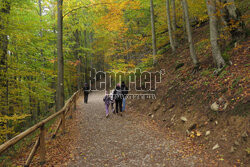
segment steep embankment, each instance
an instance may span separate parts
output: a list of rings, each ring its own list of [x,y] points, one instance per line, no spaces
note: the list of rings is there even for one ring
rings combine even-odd
[[[235,44],[231,47],[223,48],[223,56],[229,63],[219,76],[213,76],[214,69],[209,39],[209,30],[207,25],[197,28],[194,32],[195,47],[201,66],[199,73],[192,74],[192,63],[190,58],[188,45],[186,41],[181,41],[179,48],[175,54],[171,54],[169,50],[162,59],[157,69],[165,69],[166,73],[163,77],[162,83],[158,85],[156,93],[157,100],[148,100],[128,101],[131,110],[136,110],[144,113],[159,121],[164,126],[177,131],[193,140],[194,142],[205,146],[207,152],[214,154],[215,158],[224,161],[224,159],[229,160],[232,165],[243,166],[250,163],[249,160],[250,145],[249,140],[249,92],[247,93],[249,89],[249,63],[250,43],[249,38],[244,41]],[[219,109],[221,111],[212,111],[210,108],[211,104],[218,100],[221,96],[223,98],[222,102],[219,102],[222,109],[227,103],[228,105],[225,110]],[[187,121],[182,121],[179,117],[185,117]],[[212,149],[217,143],[219,148]]]

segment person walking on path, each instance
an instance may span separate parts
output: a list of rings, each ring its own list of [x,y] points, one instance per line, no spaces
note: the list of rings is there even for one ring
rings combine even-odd
[[[128,93],[128,88],[126,86],[124,81],[123,80],[121,85],[122,95],[123,95],[122,98],[123,98],[122,101],[122,112],[126,111],[125,110],[126,100],[126,96]]]
[[[114,96],[116,105],[116,113],[119,114],[119,110],[120,110],[120,114],[122,117],[122,93],[120,85],[121,84],[117,84],[116,88],[114,92]]]
[[[106,93],[104,98],[103,99],[103,100],[105,104],[106,114],[106,119],[109,115],[109,106],[111,102],[111,100],[110,96],[106,90],[105,94]]]
[[[86,82],[83,89],[84,93],[84,103],[87,103],[88,101],[88,95],[90,91],[89,87],[87,83]]]
[[[115,113],[114,104],[115,103],[114,96],[114,91],[116,90],[112,90],[110,94],[111,102],[111,109],[112,113],[116,114]]]

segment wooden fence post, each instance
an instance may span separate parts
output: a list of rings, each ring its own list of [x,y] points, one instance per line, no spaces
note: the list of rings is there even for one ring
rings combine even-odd
[[[71,106],[67,109],[70,111],[67,111],[71,113],[70,114],[69,118],[72,119],[73,117],[72,106]]]
[[[65,109],[62,113],[61,121],[62,119],[62,126],[61,124],[62,128],[62,132],[64,135],[65,131]]]
[[[30,153],[28,158],[25,163],[24,167],[29,167],[32,160],[39,146],[40,142],[40,138],[39,136],[35,143]]]
[[[74,101],[74,111],[76,111],[76,104],[77,98],[75,96]]]
[[[41,165],[45,163],[46,159],[45,160],[46,156],[45,141],[45,130],[44,123],[40,128],[40,138],[39,136],[40,140],[40,163]]]
[[[55,138],[58,131],[62,123],[62,119],[61,118],[54,133],[52,137],[53,140]]]

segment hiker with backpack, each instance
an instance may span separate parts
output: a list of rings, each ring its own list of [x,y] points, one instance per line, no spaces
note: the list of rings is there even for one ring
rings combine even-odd
[[[120,114],[122,117],[122,99],[123,99],[122,95],[123,97],[121,89],[120,84],[117,84],[116,88],[114,92],[115,103],[116,105],[116,110],[115,110],[118,115],[120,110]]]
[[[106,90],[105,94],[105,98],[104,96],[103,100],[105,104],[106,114],[106,119],[109,115],[109,106],[111,102],[111,100],[110,96]]]
[[[122,81],[121,88],[123,97],[122,95],[123,99],[122,100],[122,112],[126,111],[125,110],[126,100],[126,96],[128,93],[128,88],[126,86],[124,81]]]

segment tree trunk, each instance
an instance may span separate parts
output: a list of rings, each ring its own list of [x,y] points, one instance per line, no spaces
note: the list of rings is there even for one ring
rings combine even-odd
[[[6,27],[8,23],[8,19],[7,18],[9,14],[10,10],[10,5],[9,1],[5,0],[2,0],[0,5],[0,86],[1,90],[4,90],[0,97],[2,99],[0,99],[3,105],[1,105],[1,111],[1,112],[6,111],[7,111],[8,105],[8,95],[6,94],[8,90],[7,83],[7,74],[6,76],[8,66],[7,63],[7,58],[8,44],[7,29]],[[6,107],[5,109],[3,108],[2,107]]]
[[[33,77],[30,76],[28,77],[27,78],[29,82],[28,85],[29,92],[28,96],[29,94],[29,110],[31,115],[30,122],[34,122],[33,123],[37,120],[37,116],[35,106],[35,100],[33,96],[32,95],[33,90],[30,83],[31,81],[32,83]]]
[[[57,56],[57,52],[56,51],[57,49],[56,44],[57,46],[57,41],[55,40],[54,39],[52,44],[53,46],[53,59],[56,60]],[[54,99],[53,103],[50,103],[48,107],[51,108],[55,105],[56,107],[56,103],[57,99],[56,101],[57,96],[57,92],[55,91],[53,94],[53,101]],[[54,90],[56,90],[57,85],[56,84],[57,77],[56,79],[55,74],[52,78],[51,88]],[[53,67],[53,74],[57,73],[56,72],[57,61],[55,61],[54,60]],[[53,26],[53,33],[56,37],[56,23],[54,23]],[[56,19],[56,14],[54,10],[52,13],[52,18],[55,19]],[[53,3],[52,8],[55,8]],[[55,111],[54,109],[53,111]]]
[[[41,0],[38,0],[39,9],[40,23],[41,25],[42,23],[42,6],[41,2],[42,4]],[[40,35],[42,41],[43,34],[42,29],[40,29]],[[43,51],[41,48],[41,57],[43,57]],[[45,62],[45,61],[44,60],[44,62]]]
[[[90,49],[92,49],[93,37],[93,32],[90,32],[89,39],[90,45]],[[93,54],[91,51],[90,60],[90,66],[92,70],[93,67]]]
[[[64,105],[64,67],[63,50],[63,19],[62,14],[63,0],[58,0],[57,3],[58,13],[58,17],[57,24],[58,22],[57,29],[57,44],[58,68],[58,74],[57,89],[57,93],[56,110],[59,111]]]
[[[240,39],[245,37],[246,35],[246,29],[245,24],[241,19],[241,15],[240,11],[236,8],[234,0],[221,0],[219,1],[225,5],[225,7],[220,11],[223,13],[221,17],[226,25],[227,26],[229,27],[233,42],[234,42]]]
[[[189,20],[189,16],[188,5],[186,0],[182,0],[184,12],[185,15],[186,29],[188,37],[188,41],[190,50],[191,57],[193,62],[195,66],[195,67],[199,66],[199,64],[195,51],[193,42],[191,28]]]
[[[53,76],[52,85],[51,83],[51,88],[54,90],[56,90],[57,85],[56,84],[56,77]],[[55,60],[57,56],[56,55],[56,40],[53,44],[54,48],[53,51],[54,49],[53,53],[53,57]],[[52,105],[56,104],[57,98],[57,93],[56,91],[53,95],[54,104],[52,104]],[[56,72],[56,64],[57,66],[56,62],[57,64],[56,60],[53,64],[53,69],[55,75]],[[56,29],[55,31],[56,27],[53,28],[53,33],[56,34]],[[51,105],[51,103],[49,107],[53,107]]]
[[[42,0],[38,0],[39,9],[40,23],[42,26],[42,10],[43,12],[42,7]],[[43,67],[47,66],[46,65],[46,59],[43,54],[43,48],[41,48],[40,53],[42,59],[43,57]],[[40,102],[38,99],[37,104],[38,108],[36,109],[38,109],[37,114],[39,117],[40,113],[40,105],[41,107]],[[48,103],[49,102],[45,101],[44,102],[45,109],[43,110],[47,111],[48,109]],[[41,27],[40,32],[40,36],[42,42],[43,40],[43,30]],[[46,75],[43,74],[43,81],[46,81]]]
[[[210,39],[212,50],[212,52],[213,58],[217,66],[217,68],[222,68],[225,64],[225,62],[221,55],[221,51],[218,42],[218,29],[217,24],[216,7],[216,0],[206,0],[208,13],[209,17],[210,33]]]
[[[69,79],[65,79],[65,82],[67,86],[67,88],[64,88],[68,90],[68,96],[66,93],[66,97],[70,97],[73,93],[72,94],[71,83],[68,81],[71,81],[71,76],[69,76]]]
[[[8,39],[6,29],[7,31],[8,20],[8,16],[10,12],[10,2],[7,0],[2,0],[0,5],[0,90],[2,90],[2,92],[0,96],[0,103],[1,103],[0,107],[0,111],[2,115],[9,115],[10,111],[9,104],[8,75],[7,76],[8,64],[7,58],[8,46]],[[9,134],[7,132],[5,136],[6,140],[10,139],[9,138]],[[9,127],[9,123],[7,120],[6,126],[7,130]]]
[[[85,68],[84,66],[85,72],[85,83],[88,83],[88,53],[89,52],[85,51]],[[88,31],[84,30],[84,44],[85,50],[88,46],[87,41],[88,36],[87,38],[87,32]]]
[[[80,33],[79,33],[78,29],[74,32],[75,40],[75,56],[78,61],[77,68],[77,88],[78,90],[81,89],[83,84],[82,83],[82,70],[80,69],[82,69],[81,65],[82,67],[82,58],[79,54],[80,45],[80,41],[79,37]]]
[[[156,45],[156,41],[155,30],[155,26],[154,11],[153,0],[150,0],[150,4],[151,20],[152,37],[152,41],[153,55],[153,61],[155,65],[156,63],[156,52],[157,54]]]
[[[171,47],[173,52],[175,52],[176,48],[175,50],[175,46],[173,36],[171,25],[170,12],[169,4],[169,0],[166,0],[166,5],[167,15],[168,29],[169,36],[170,42]]]
[[[176,33],[177,29],[176,22],[176,13],[175,0],[171,0],[172,6],[172,16],[173,14],[172,19],[173,34],[174,43],[175,47],[177,46],[177,42]]]
[[[184,39],[187,40],[187,38],[185,34],[186,32],[186,27],[185,14],[183,2],[182,0],[181,3],[182,7],[183,11],[182,9],[182,14],[183,26],[182,24],[183,28]]]
[[[2,0],[2,3],[0,7],[0,57],[0,69],[6,71],[7,57],[8,40],[7,36],[6,27],[8,23],[8,19],[7,18],[9,14],[10,10],[10,3],[6,0]],[[1,77],[0,80],[5,79]],[[2,71],[0,74],[3,74]]]

